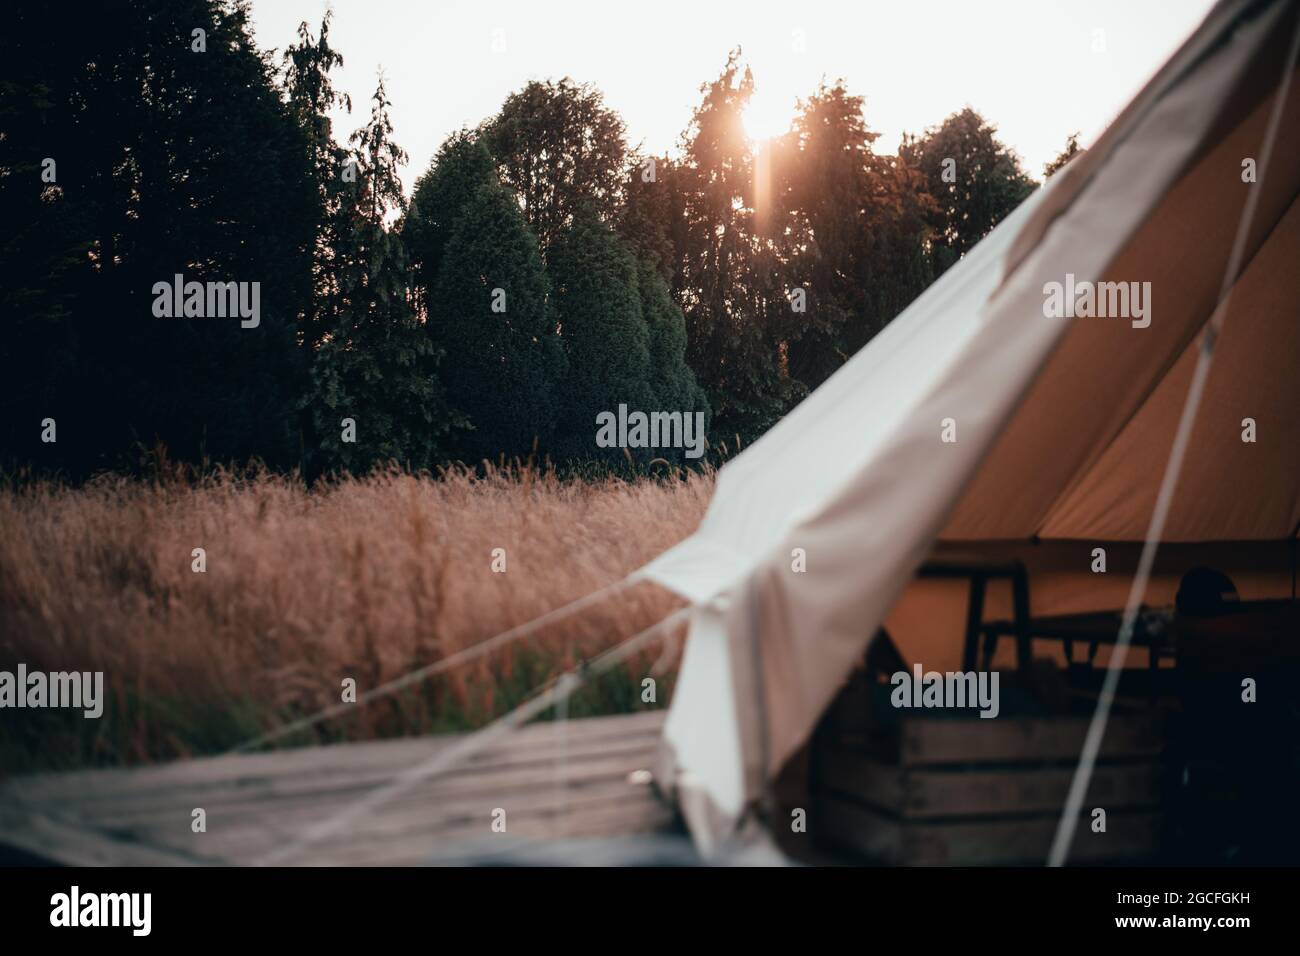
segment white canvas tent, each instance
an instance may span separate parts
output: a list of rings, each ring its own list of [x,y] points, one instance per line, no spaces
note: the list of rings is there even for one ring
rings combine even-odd
[[[697,532],[641,572],[690,600],[695,610],[667,730],[658,781],[675,794],[697,840],[706,852],[745,819],[765,784],[802,745],[883,621],[911,660],[939,666],[954,660],[962,607],[943,583],[912,580],[934,549],[953,545],[1018,556],[1030,567],[1035,613],[1120,607],[1131,581],[1132,556],[1145,534],[1205,329],[1217,307],[1224,323],[1165,531],[1165,555],[1204,556],[1232,573],[1244,598],[1289,596],[1300,505],[1300,105],[1293,49],[1300,23],[1300,2],[1225,0],[1088,151],[1056,175],[819,389],[721,472],[711,506]],[[1077,282],[1150,282],[1150,325],[1141,328],[1128,318],[1047,318],[1045,288],[1069,275]],[[1178,561],[1156,569],[1147,599],[1169,599]],[[1098,543],[1113,549],[1109,575],[1089,574],[1089,556]],[[1256,422],[1257,441],[1241,441],[1245,418]],[[806,572],[791,569],[796,547],[806,553]],[[1242,181],[1246,159],[1257,165],[1256,183]],[[946,419],[956,428],[956,442],[942,441]],[[1240,267],[1229,269],[1241,226]]]

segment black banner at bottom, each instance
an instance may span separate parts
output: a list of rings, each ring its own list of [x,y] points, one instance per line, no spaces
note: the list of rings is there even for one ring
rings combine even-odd
[[[738,937],[771,942],[773,934],[823,940],[827,932],[850,932],[866,941],[873,931],[915,933],[926,941],[957,939],[1020,942],[1127,936],[1175,940],[1194,935],[1230,942],[1238,932],[1281,932],[1294,921],[1294,869],[1081,869],[548,868],[538,867],[367,869],[260,868],[81,869],[53,868],[0,868],[0,914],[7,942],[75,935],[81,944],[152,940],[180,943],[291,941],[296,944],[398,941],[422,933],[434,945],[447,945],[449,931],[484,935],[484,942],[541,940],[558,932],[577,945],[666,942],[661,933],[677,927],[735,943]]]

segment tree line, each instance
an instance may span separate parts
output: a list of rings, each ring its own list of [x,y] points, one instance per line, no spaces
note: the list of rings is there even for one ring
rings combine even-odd
[[[989,123],[968,107],[888,154],[876,152],[862,97],[825,82],[800,103],[789,132],[762,145],[747,139],[741,120],[755,84],[737,49],[707,84],[673,155],[653,156],[629,144],[624,122],[593,86],[566,79],[530,82],[480,124],[449,136],[405,200],[400,171],[408,159],[395,138],[382,78],[361,127],[340,142],[329,115],[352,105],[330,79],[343,57],[330,43],[330,16],[279,54],[256,49],[246,3],[215,0],[114,0],[66,19],[50,4],[18,3],[0,48],[0,303],[7,321],[0,346],[0,463],[78,475],[137,466],[164,447],[172,460],[263,463],[312,475],[397,461],[412,468],[537,455],[564,463],[682,458],[680,449],[607,450],[595,444],[596,415],[619,407],[701,414],[715,445],[753,440],[839,367],[1037,186]],[[261,282],[261,319],[255,330],[223,319],[157,319],[150,314],[151,286],[179,274],[199,280]],[[1049,172],[1078,150],[1074,139]]]

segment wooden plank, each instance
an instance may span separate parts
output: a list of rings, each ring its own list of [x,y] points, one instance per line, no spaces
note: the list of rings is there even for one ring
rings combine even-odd
[[[0,784],[0,842],[60,863],[175,865],[180,862],[252,862],[282,841],[296,837],[313,822],[325,819],[458,739],[448,736],[338,745],[268,753],[201,758],[158,767],[85,771],[20,778]],[[631,715],[529,725],[484,749],[448,774],[400,796],[321,851],[327,853],[373,839],[383,846],[374,862],[383,862],[384,851],[403,859],[412,855],[409,845],[444,832],[481,831],[493,807],[504,804],[516,827],[555,826],[560,814],[568,814],[562,828],[572,832],[602,832],[609,826],[660,828],[673,818],[672,811],[657,800],[651,788],[627,783],[629,772],[651,767],[665,714],[662,710]],[[190,831],[190,810],[198,805],[209,811],[208,832],[196,835]],[[563,753],[567,779],[556,782]]]
[[[241,823],[229,833],[219,821],[204,834],[191,833],[187,816],[173,828],[144,828],[130,835],[135,839],[110,835],[94,827],[70,826],[40,814],[28,814],[19,819],[2,820],[8,833],[4,842],[38,856],[72,866],[134,865],[252,864],[274,847],[300,835],[309,824],[285,818],[270,832],[265,825]],[[455,812],[428,804],[403,811],[377,815],[355,829],[308,848],[288,862],[293,865],[354,865],[364,862],[389,865],[423,862],[441,842],[491,833],[491,805],[462,806]],[[676,814],[645,786],[604,787],[590,794],[541,792],[507,801],[508,832],[516,835],[549,838],[660,832],[672,827]]]
[[[289,865],[343,864],[352,865],[365,861],[397,864],[399,860],[427,858],[441,842],[491,835],[493,803],[481,803],[447,812],[442,807],[411,807],[400,813],[379,813],[358,821],[353,829],[306,847],[285,861]],[[608,784],[588,791],[559,795],[552,791],[523,795],[506,806],[507,834],[557,839],[579,833],[608,835],[658,831],[675,819],[671,809],[657,800],[647,787]],[[247,864],[302,835],[309,825],[304,823],[287,830],[280,820],[270,833],[262,820],[223,834],[221,844],[214,852],[229,862]]]
[[[818,788],[847,796],[894,814],[902,813],[904,801],[903,786],[904,773],[899,766],[885,763],[859,752],[836,749],[823,752],[818,759],[819,777],[815,784]]]
[[[829,751],[821,757],[821,786],[894,814],[910,818],[982,816],[1054,811],[1063,807],[1074,772],[1073,767],[1043,768],[1029,766],[993,770],[908,768],[880,762],[865,754],[846,751]],[[1099,764],[1093,773],[1087,798],[1090,806],[1113,808],[1159,806],[1161,796],[1159,763],[1148,762],[1132,764]]]
[[[249,779],[291,778],[297,776],[331,775],[336,772],[359,771],[417,760],[433,749],[452,745],[459,735],[438,736],[333,744],[253,754],[224,755],[190,758],[163,764],[124,768],[120,767],[41,773],[11,778],[0,784],[0,801],[13,794],[30,800],[78,802],[86,789],[94,789],[97,799],[131,798],[179,787],[189,788]]]
[[[381,805],[381,812],[398,813],[408,806],[426,811],[435,806],[441,814],[454,814],[464,807],[477,808],[541,791],[580,790],[594,784],[613,782],[626,786],[628,773],[648,766],[649,751],[636,751],[607,758],[570,763],[562,779],[548,769],[541,773],[535,768],[526,767],[463,775],[450,775],[420,784]],[[149,828],[161,818],[171,820],[166,829],[187,834],[192,806],[203,806],[207,813],[209,837],[220,823],[266,818],[284,820],[289,827],[303,827],[324,819],[361,800],[391,782],[391,775],[374,785],[344,790],[307,790],[285,799],[269,800],[257,793],[246,800],[228,800],[219,804],[181,802],[170,806],[153,803],[143,808],[132,805],[89,806],[80,818],[85,824],[110,829]],[[636,759],[642,753],[647,759]]]
[[[255,802],[235,812],[224,810],[208,811],[206,832],[194,834],[190,827],[190,808],[182,805],[170,813],[155,812],[130,819],[87,818],[76,822],[86,831],[112,834],[116,839],[133,841],[185,853],[223,859],[255,859],[273,847],[296,839],[311,827],[330,818],[366,796],[362,793],[295,804],[281,804],[272,809]],[[331,838],[334,842],[345,841],[356,835],[396,829],[409,834],[436,833],[448,827],[474,825],[490,820],[492,809],[503,805],[509,815],[517,810],[528,814],[537,806],[591,807],[632,794],[638,799],[655,800],[650,786],[628,784],[626,765],[600,768],[598,772],[578,773],[562,789],[549,782],[452,794],[417,788],[376,807],[369,816],[354,823],[351,831]]]
[[[152,845],[120,840],[104,834],[66,823],[46,814],[6,809],[0,813],[0,842],[49,862],[69,866],[186,866],[218,861]]]
[[[600,837],[578,837],[542,841],[498,835],[488,838],[468,838],[445,844],[436,849],[433,856],[419,862],[440,866],[489,865],[534,866],[699,866],[702,862],[689,836],[683,833],[651,833]]]
[[[373,765],[355,773],[344,769],[336,773],[259,778],[243,777],[228,781],[185,786],[174,780],[169,788],[156,791],[112,791],[105,797],[89,784],[78,797],[63,793],[60,800],[40,799],[44,805],[64,807],[87,814],[91,819],[116,820],[184,807],[202,806],[210,813],[219,808],[232,809],[255,802],[272,805],[301,800],[310,802],[338,796],[355,797],[392,780],[398,774],[440,752],[439,745],[411,755],[412,759],[399,764]],[[525,780],[544,780],[560,772],[560,748],[548,747],[532,751],[519,748],[498,752],[497,763],[468,762],[429,782],[432,787],[456,780],[451,786],[472,786],[481,778],[491,778],[506,774]],[[651,766],[658,738],[651,738],[645,742],[616,740],[569,744],[564,763],[573,768],[608,759],[618,759],[636,769]]]
[[[930,824],[908,823],[903,830],[903,857],[911,865],[985,865],[1042,864],[1046,861],[1058,823],[1057,814],[1044,817],[1015,820]],[[1081,815],[1068,858],[1073,863],[1097,863],[1149,858],[1158,850],[1160,815],[1154,812],[1107,813],[1107,833],[1092,833],[1089,814]]]
[[[509,836],[543,841],[676,831],[676,817],[667,807],[654,801],[644,800],[624,803],[596,803],[571,809],[566,814],[554,806],[517,813],[507,817],[508,834],[492,834],[488,818],[476,819],[467,825],[449,826],[435,832],[398,830],[371,832],[358,838],[309,848],[295,860],[295,864],[352,866],[381,864],[398,865],[402,862],[426,862],[439,855],[439,849],[452,847],[469,839]]]
[[[917,766],[944,764],[990,764],[1057,760],[1078,761],[1090,719],[1081,718],[905,719],[901,726],[900,759],[906,766]],[[1111,717],[1100,752],[1100,758],[1155,756],[1161,751],[1163,741],[1158,722],[1152,717]]]
[[[1074,774],[1072,767],[1015,771],[977,771],[971,772],[911,771],[903,777],[901,813],[909,819],[1000,815],[1039,812],[1059,812],[1064,805]],[[1096,765],[1090,781],[1087,799],[1088,807],[1102,806],[1109,811],[1116,809],[1159,807],[1161,797],[1159,764],[1148,763],[1127,765]]]
[[[875,862],[908,865],[983,865],[1042,864],[1047,857],[1059,818],[1055,814],[1036,817],[954,822],[915,822],[895,818],[852,801],[829,796],[822,800],[818,819],[810,822],[810,832],[848,848]],[[1090,814],[1081,816],[1069,857],[1072,862],[1106,862],[1148,858],[1158,850],[1160,819],[1158,812],[1108,812],[1106,833],[1092,833]]]
[[[510,837],[546,842],[583,838],[671,832],[675,829],[675,815],[665,805],[652,801],[635,800],[593,805],[565,818],[543,814],[508,817],[510,825],[506,834],[495,835],[504,841]],[[362,838],[311,848],[294,862],[298,864],[350,866],[365,865],[417,865],[431,862],[473,839],[492,837],[486,821],[479,820],[472,825],[444,829],[434,834],[424,832],[367,834]]]
[[[28,775],[0,782],[0,803],[11,792],[28,799],[79,801],[86,788],[94,788],[97,800],[156,792],[175,787],[186,788],[249,779],[277,779],[297,776],[334,778],[352,773],[382,772],[394,766],[409,766],[462,739],[463,734],[446,734],[378,741],[356,742],[271,751],[264,753],[211,756],[135,768],[111,768]],[[567,721],[568,744],[574,747],[600,741],[658,741],[666,712],[661,710],[632,714]],[[498,763],[515,755],[534,753],[558,745],[556,722],[529,724],[468,758],[466,766]]]

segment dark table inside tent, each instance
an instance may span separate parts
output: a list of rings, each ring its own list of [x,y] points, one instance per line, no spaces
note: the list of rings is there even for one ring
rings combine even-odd
[[[1072,661],[1076,642],[1089,648],[1088,663],[1092,662],[1099,646],[1117,644],[1123,616],[1119,609],[1075,614],[1031,617],[1030,579],[1024,566],[1020,561],[988,559],[977,555],[954,555],[926,561],[917,572],[919,578],[968,580],[970,584],[963,647],[963,670],[989,669],[1000,638],[1009,637],[1015,639],[1018,669],[1023,672],[1031,666],[1033,640],[1049,640],[1062,642],[1067,661]],[[1172,632],[1169,626],[1170,615],[1161,610],[1144,607],[1135,622],[1131,644],[1149,650],[1150,669],[1158,669],[1161,660],[1173,656]],[[985,621],[983,617],[988,583],[996,580],[1009,580],[1012,589],[1013,619]]]

